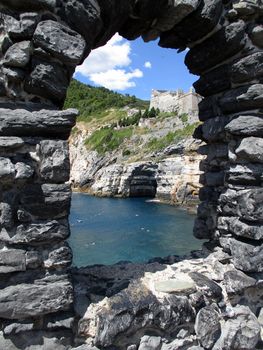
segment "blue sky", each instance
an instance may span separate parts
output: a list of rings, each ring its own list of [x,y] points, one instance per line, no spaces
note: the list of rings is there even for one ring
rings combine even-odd
[[[122,93],[127,93],[143,99],[150,99],[151,89],[175,90],[180,88],[187,92],[198,77],[190,74],[184,64],[184,59],[186,51],[179,54],[175,50],[169,49],[165,49],[158,47],[157,42],[144,43],[141,38],[131,42],[127,41],[116,34],[104,47],[94,50],[81,66],[78,66],[74,77],[82,82],[96,86],[104,86],[115,91]]]

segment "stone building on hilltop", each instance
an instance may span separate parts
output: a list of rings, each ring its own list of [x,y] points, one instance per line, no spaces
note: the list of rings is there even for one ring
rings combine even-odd
[[[152,90],[150,105],[150,108],[154,107],[156,110],[157,108],[162,112],[177,112],[178,115],[187,114],[191,117],[196,118],[198,117],[198,104],[203,98],[195,92],[193,88],[190,88],[189,92],[185,93],[183,90],[179,89],[176,91],[156,90]]]

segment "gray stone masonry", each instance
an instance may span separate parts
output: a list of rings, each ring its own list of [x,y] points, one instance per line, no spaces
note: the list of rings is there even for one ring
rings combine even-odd
[[[207,155],[201,166],[205,173],[202,179],[203,187],[200,193],[201,204],[194,230],[196,237],[209,239],[209,247],[221,246],[228,257],[227,261],[262,284],[263,261],[263,192],[262,188],[263,150],[262,144],[263,130],[263,4],[261,0],[174,0],[0,0],[0,264],[0,349],[10,350],[71,349],[74,330],[73,289],[68,268],[73,257],[66,240],[70,232],[68,223],[71,195],[69,180],[69,159],[67,139],[74,124],[77,113],[74,109],[61,111],[68,86],[76,65],[82,63],[92,49],[103,45],[117,32],[129,40],[141,37],[147,42],[158,38],[160,47],[182,50],[189,48],[185,62],[191,73],[201,76],[194,85],[196,92],[204,97],[199,106],[199,118],[202,122],[194,134],[208,144],[199,151]],[[199,343],[192,341],[192,349],[254,349],[258,338],[258,330],[253,313],[243,309],[223,325],[220,339],[217,311],[201,302],[194,334]],[[144,338],[143,321],[140,323],[141,349],[160,349],[159,339]],[[236,328],[237,323],[241,328],[245,321],[249,322],[248,332],[251,336],[245,339]],[[204,328],[212,317],[214,327],[207,333]]]

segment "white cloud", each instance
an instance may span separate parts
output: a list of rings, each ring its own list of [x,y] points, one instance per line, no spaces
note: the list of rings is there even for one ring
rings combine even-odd
[[[138,69],[131,70],[126,69],[131,65],[131,44],[123,39],[120,35],[116,34],[105,46],[92,51],[88,58],[84,62],[82,65],[77,67],[76,72],[79,73],[88,78],[97,85],[101,85],[107,88],[117,90],[124,90],[128,88],[136,86],[136,83],[132,80],[135,78],[139,78],[143,77],[143,73]]]
[[[152,66],[151,62],[147,61],[146,63],[145,61],[144,67],[147,68],[151,69],[152,67]]]
[[[90,80],[94,82],[96,84],[101,85],[109,89],[118,90],[124,90],[136,86],[136,83],[132,80],[135,78],[141,78],[143,77],[143,73],[142,71],[138,69],[128,72],[122,69],[114,69],[104,72],[90,74]]]

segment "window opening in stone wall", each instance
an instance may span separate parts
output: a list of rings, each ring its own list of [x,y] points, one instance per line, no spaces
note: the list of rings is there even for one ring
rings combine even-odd
[[[65,107],[73,107],[79,109],[80,113],[77,124],[73,130],[70,138],[71,168],[71,179],[74,191],[71,210],[71,233],[70,244],[74,253],[74,264],[78,266],[92,265],[96,263],[111,264],[121,261],[144,262],[151,260],[174,259],[174,255],[183,255],[201,247],[202,242],[193,237],[193,228],[200,184],[199,178],[201,173],[199,166],[203,157],[196,152],[201,142],[191,137],[198,124],[198,104],[202,98],[194,91],[192,84],[197,78],[189,73],[184,63],[186,52],[178,53],[174,50],[160,48],[155,41],[146,44],[140,39],[130,42],[116,34],[104,47],[94,50],[82,65],[77,67],[74,78],[69,89]]]

